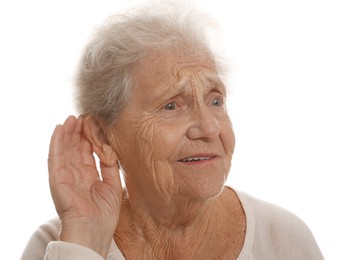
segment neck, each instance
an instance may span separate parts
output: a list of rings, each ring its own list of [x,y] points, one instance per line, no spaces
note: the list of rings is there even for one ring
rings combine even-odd
[[[170,201],[163,203],[149,206],[148,204],[144,207],[135,207],[130,203],[132,210],[136,218],[139,216],[139,223],[143,218],[150,219],[156,225],[162,226],[170,229],[185,226],[183,227],[188,227],[196,224],[201,220],[208,218],[211,212],[210,208],[213,206],[212,201],[215,199],[202,200],[190,198],[191,199],[179,198],[175,198]]]
[[[176,259],[183,258],[188,259],[194,257],[203,245],[204,239],[209,229],[214,227],[218,218],[218,210],[214,210],[220,197],[204,200],[198,199],[177,197],[173,198],[170,201],[154,204],[143,203],[139,204],[139,199],[134,199],[134,201],[131,196],[126,198],[121,211],[120,221],[116,232],[116,236],[122,237],[122,233],[132,234],[129,238],[130,242],[141,241],[144,252],[141,254],[147,255],[146,248],[157,249],[158,252],[153,252],[161,259],[172,259],[174,254]]]

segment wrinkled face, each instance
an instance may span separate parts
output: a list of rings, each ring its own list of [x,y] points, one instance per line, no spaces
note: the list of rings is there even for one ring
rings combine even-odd
[[[205,57],[191,57],[174,54],[154,53],[138,65],[135,71],[135,86],[129,99],[119,119],[113,129],[112,136],[112,144],[117,152],[122,166],[126,175],[126,183],[128,190],[136,190],[142,194],[150,194],[157,193],[160,197],[189,196],[196,198],[207,198],[215,196],[221,192],[229,171],[234,147],[234,136],[231,123],[225,108],[225,87],[219,79],[213,62]]]

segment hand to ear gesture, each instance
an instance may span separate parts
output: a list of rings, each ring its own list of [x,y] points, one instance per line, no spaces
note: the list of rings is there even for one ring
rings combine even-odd
[[[48,163],[50,188],[54,203],[62,224],[60,239],[64,241],[79,244],[88,247],[92,249],[104,257],[106,256],[118,222],[122,197],[122,188],[119,175],[117,160],[117,155],[111,146],[98,140],[94,141],[93,136],[85,124],[83,117],[76,118],[71,115],[63,124],[56,127],[52,136],[50,145]],[[99,156],[101,174],[99,175],[93,153],[94,152]]]

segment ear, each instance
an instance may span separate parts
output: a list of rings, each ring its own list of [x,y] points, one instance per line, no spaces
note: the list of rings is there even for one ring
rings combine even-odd
[[[83,120],[83,133],[87,140],[91,143],[93,148],[93,152],[94,152],[98,155],[100,162],[109,167],[117,165],[117,155],[115,151],[112,147],[107,140],[104,129],[96,118],[92,116],[85,116]]]

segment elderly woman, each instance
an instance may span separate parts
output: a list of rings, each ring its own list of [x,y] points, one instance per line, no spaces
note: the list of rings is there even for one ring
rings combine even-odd
[[[256,199],[244,193],[225,186],[230,167],[235,141],[231,122],[225,107],[226,89],[221,79],[221,66],[209,47],[195,14],[179,15],[174,11],[160,13],[134,12],[129,16],[113,17],[104,27],[99,29],[85,50],[78,72],[77,81],[77,104],[82,117],[69,116],[63,125],[56,126],[51,140],[48,163],[51,192],[59,217],[41,226],[33,235],[23,253],[22,259],[222,259],[323,259],[320,251],[310,231],[302,221],[287,211]],[[125,187],[121,185],[119,170],[124,175]],[[99,157],[100,167],[96,167],[94,153]]]

